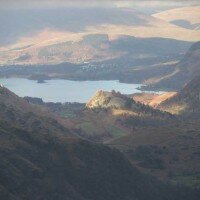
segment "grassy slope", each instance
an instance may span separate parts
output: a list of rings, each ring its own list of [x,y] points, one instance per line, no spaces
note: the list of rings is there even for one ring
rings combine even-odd
[[[198,118],[200,115],[200,96],[199,98],[200,90],[200,76],[197,76],[191,81],[181,90],[175,95],[172,97],[162,102],[158,107],[160,109],[168,111],[172,113],[173,111],[173,113],[187,117]]]
[[[200,170],[199,172],[200,167],[199,150],[198,145],[200,141],[199,131],[200,129],[200,125],[199,120],[198,122],[188,123],[175,123],[165,127],[160,128],[158,127],[150,127],[141,129],[135,129],[131,134],[109,141],[108,144],[112,146],[116,147],[122,151],[132,161],[134,165],[139,167],[143,171],[156,176],[163,179],[167,179],[171,181],[175,181],[179,183],[194,187],[200,187],[200,183],[199,178]]]
[[[185,7],[173,9],[169,10],[154,14],[153,16],[157,18],[159,18],[168,22],[170,22],[176,20],[185,20],[192,24],[196,24],[200,23],[200,6],[196,6],[192,7]]]
[[[82,105],[80,109],[76,109],[73,105],[69,106],[63,105],[62,104],[58,105],[52,103],[50,104],[45,104],[41,105],[42,107],[46,106],[50,110],[60,116],[68,124],[71,129],[76,131],[78,135],[84,138],[95,141],[105,141],[109,139],[119,137],[130,133],[135,127],[161,126],[167,123],[174,121],[176,119],[168,113],[162,112],[158,110],[153,109],[140,103],[137,103],[130,98],[126,96],[119,93],[113,92],[108,92],[100,91],[96,93],[86,105],[87,106]],[[72,112],[73,117],[68,115],[69,112]]]
[[[137,102],[144,103],[142,104],[148,105],[154,107],[158,106],[159,105],[164,101],[170,98],[176,94],[176,92],[166,92],[162,94],[148,93],[137,93],[132,95],[132,98]]]
[[[126,158],[116,150],[111,149],[102,145],[94,144],[81,140],[73,136],[72,132],[58,124],[48,118],[35,116],[35,113],[31,114],[19,109],[17,105],[12,107],[9,105],[17,99],[7,99],[11,103],[1,102],[0,117],[0,156],[1,160],[0,165],[0,198],[3,200],[22,200],[28,199],[33,200],[37,199],[60,200],[90,200],[94,199],[99,200],[130,200],[138,199],[143,200],[152,199],[159,200],[184,199],[195,198],[195,192],[188,191],[185,195],[185,189],[178,189],[161,183],[153,179],[143,175],[135,169],[132,166]],[[37,123],[32,122],[37,119]]]
[[[166,88],[170,90],[179,89],[181,88],[190,81],[194,78],[200,74],[200,69],[199,65],[200,61],[200,42],[195,42],[191,47],[180,62],[176,64],[171,66],[171,69],[166,73],[162,74],[164,70],[165,69],[161,70],[161,73],[157,75],[150,77],[151,81],[148,81],[148,86],[146,87],[152,89],[157,88]]]
[[[140,128],[133,130],[131,134],[115,139],[110,141],[110,144],[122,150],[129,158],[136,165],[141,169],[149,173],[165,179],[167,178],[173,182],[179,182],[194,187],[200,187],[199,174],[200,174],[199,167],[200,169],[199,150],[198,144],[200,141],[200,137],[199,133],[200,127],[199,115],[200,117],[199,100],[199,94],[200,78],[198,75],[182,89],[171,97],[165,100],[160,102],[160,104],[156,105],[157,108],[163,110],[176,114],[184,120],[180,123],[175,121],[167,126],[161,127],[156,127]],[[138,101],[143,101],[148,104],[151,104],[154,100],[163,95],[144,94],[144,95],[135,96]]]
[[[10,34],[10,30],[5,28],[5,33],[2,33],[2,38],[6,37],[4,42],[8,40],[12,41],[9,45],[3,45],[0,47],[1,57],[1,64],[43,64],[50,63],[52,64],[64,62],[80,62],[94,60],[111,59],[123,54],[123,52],[115,52],[109,51],[107,43],[106,45],[102,44],[100,49],[95,48],[91,45],[80,45],[80,41],[86,36],[93,34],[107,34],[111,42],[112,41],[117,39],[122,35],[144,38],[156,38],[154,37],[168,38],[186,41],[197,41],[200,39],[199,34],[199,30],[190,30],[176,26],[158,18],[145,15],[129,9],[118,9],[115,11],[107,9],[97,11],[95,16],[92,10],[92,14],[94,17],[94,21],[89,17],[91,10],[88,10],[88,14],[86,16],[87,10],[83,13],[78,11],[74,11],[79,13],[79,19],[70,12],[61,11],[55,15],[53,11],[52,12],[43,11],[44,13],[37,12],[40,19],[40,25],[38,28],[38,17],[33,10],[33,13],[25,11],[20,13],[16,11],[11,14],[4,11],[2,15],[3,23],[8,23],[15,27]],[[74,28],[82,27],[82,29],[78,31],[72,29],[75,27],[71,24],[72,20],[78,26]],[[28,24],[32,24],[33,27],[26,28]],[[71,17],[71,21],[59,19],[67,19]],[[31,32],[26,33],[27,28]],[[81,47],[85,51],[80,51]],[[11,21],[10,17],[14,17]],[[16,28],[16,24],[20,25]],[[105,16],[102,14],[106,12]],[[13,37],[15,41],[12,42]],[[9,32],[5,34],[7,30]]]

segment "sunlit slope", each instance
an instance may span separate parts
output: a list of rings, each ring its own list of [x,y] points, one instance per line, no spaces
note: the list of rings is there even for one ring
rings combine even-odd
[[[172,97],[177,93],[175,92],[166,92],[162,94],[148,93],[137,93],[133,95],[133,99],[137,102],[144,103],[142,104],[148,105],[154,107],[158,106],[161,103],[167,99],[171,98]]]
[[[197,76],[191,81],[181,90],[175,95],[168,99],[167,99],[161,103],[158,107],[159,108],[163,110],[169,111],[169,112],[185,116],[189,116],[191,118],[197,118],[197,120],[200,116],[200,76]]]
[[[141,173],[135,168],[131,164],[120,152],[100,144],[93,143],[82,140],[74,135],[75,133],[71,129],[65,128],[55,120],[51,118],[51,115],[45,116],[41,115],[36,108],[25,100],[12,93],[4,87],[0,87],[0,178],[0,200],[33,200],[38,199],[61,200],[89,200],[93,199],[98,200],[122,200],[138,199],[147,200],[151,199],[160,200],[166,200],[170,199],[179,200],[187,195],[186,199],[198,199],[195,193],[185,191],[163,183]]]
[[[108,50],[108,46],[102,44],[101,49],[95,49],[90,44],[84,45],[76,44],[84,39],[84,37],[89,35],[104,34],[108,35],[108,40],[111,41],[116,40],[123,35],[133,36],[143,38],[159,37],[175,39],[187,41],[195,41],[200,40],[200,30],[191,30],[174,25],[155,17],[146,15],[130,9],[102,9],[82,9],[54,11],[44,11],[38,12],[34,11],[26,12],[27,11],[19,12],[15,11],[11,14],[5,11],[0,14],[0,24],[3,30],[0,34],[0,48],[1,64],[42,64],[49,63],[53,64],[63,62],[83,62],[92,60],[111,59],[123,55],[122,52],[113,53]],[[55,52],[52,49],[52,45],[59,47],[60,50]],[[52,52],[46,55],[46,51],[50,51]],[[9,29],[6,24],[9,24]]]
[[[133,94],[133,99],[137,102],[139,102],[161,110],[169,112],[176,115],[191,119],[199,119],[200,113],[200,76],[196,76],[196,77],[183,87],[180,91],[176,92],[166,92],[162,94],[144,93]]]
[[[97,141],[105,141],[114,138],[129,134],[133,129],[140,127],[147,127],[160,126],[176,119],[168,113],[159,111],[152,108],[136,102],[130,98],[118,92],[113,91],[111,92],[102,91],[98,91],[90,100],[86,105],[85,109],[82,110],[75,118],[71,120],[74,124],[72,128],[74,127],[79,130],[79,134],[84,138]]]
[[[194,29],[199,30],[200,28],[200,6],[195,6],[191,7],[184,7],[168,10],[158,13],[154,14],[153,16],[157,18],[159,18],[168,22],[170,22],[183,27],[190,29]]]

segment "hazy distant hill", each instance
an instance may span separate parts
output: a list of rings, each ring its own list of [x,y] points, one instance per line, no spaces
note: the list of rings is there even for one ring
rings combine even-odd
[[[192,43],[172,39],[158,38],[138,38],[131,36],[121,35],[113,39],[110,38],[108,34],[88,34],[82,38],[78,41],[62,41],[52,44],[43,45],[40,43],[39,47],[31,46],[27,46],[21,49],[14,48],[7,51],[1,52],[0,56],[2,64],[38,64],[36,63],[45,64],[55,64],[63,62],[81,63],[86,62],[96,62],[114,59],[116,64],[120,63],[120,59],[123,59],[127,57],[134,59],[151,58],[166,56],[177,55],[177,57],[186,52],[189,47]]]
[[[149,71],[152,71],[152,77],[149,77],[149,80],[146,82],[149,84],[150,88],[163,88],[174,89],[178,89],[182,88],[182,87],[196,76],[200,75],[200,42],[196,42],[198,43],[194,43],[185,55],[183,59],[178,63],[174,65],[161,69],[160,73],[153,75],[153,73],[152,69],[149,69]],[[170,70],[167,72],[166,68]]]
[[[166,21],[176,25],[182,27],[189,29],[194,29],[199,30],[200,28],[200,6],[194,6],[192,7],[184,7],[172,9],[157,13],[153,15],[154,17],[159,18]]]
[[[52,64],[64,62],[83,62],[111,59],[124,55],[121,49],[116,52],[110,51],[108,44],[103,43],[99,46],[95,47],[90,43],[80,42],[89,35],[106,35],[111,42],[116,40],[123,35],[144,38],[157,38],[157,37],[181,40],[184,41],[199,41],[199,30],[189,30],[169,23],[165,21],[152,16],[141,13],[133,9],[111,8],[65,8],[67,9],[33,10],[1,10],[0,15],[0,25],[1,29],[0,38],[0,52],[1,64],[45,64],[50,63]],[[123,43],[129,48],[130,52],[132,44]],[[166,49],[168,49],[171,44],[166,44]],[[153,49],[148,47],[148,52]],[[142,42],[140,47],[144,45]],[[175,48],[171,47],[171,51]],[[146,52],[142,52],[145,56]],[[93,38],[95,42],[97,40]]]
[[[93,32],[100,33],[106,33],[106,31],[111,35],[116,33],[119,34],[119,29],[124,35],[124,31],[128,30],[130,31],[125,34],[130,35],[135,34],[135,36],[139,36],[138,33],[139,30],[150,30],[145,33],[140,32],[141,36],[153,37],[165,35],[172,34],[170,38],[174,38],[179,39],[175,32],[179,32],[186,35],[179,35],[179,38],[184,37],[190,40],[196,39],[192,38],[189,39],[186,33],[190,33],[193,34],[194,32],[185,30],[171,24],[158,18],[148,15],[141,13],[134,9],[123,8],[103,7],[80,8],[76,7],[77,8],[49,9],[43,9],[11,10],[1,10],[0,19],[0,23],[1,27],[4,31],[1,34],[1,44],[11,44],[18,40],[22,37],[30,37],[33,33],[37,34],[39,30],[40,31],[48,28],[52,30],[57,30],[61,32],[76,33]],[[161,29],[161,25],[164,25],[172,31],[172,33],[167,33],[165,29]],[[103,26],[108,27],[108,30],[103,30],[102,31]],[[152,26],[154,26],[155,33],[152,32]],[[111,28],[113,29],[111,32]]]

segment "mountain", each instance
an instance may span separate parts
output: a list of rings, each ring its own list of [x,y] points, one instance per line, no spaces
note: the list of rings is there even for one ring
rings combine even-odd
[[[190,118],[199,118],[200,116],[200,76],[197,76],[184,87],[175,95],[174,95],[170,98],[167,99],[159,104],[158,108],[163,110],[168,111],[172,113],[178,114],[186,117],[186,116]]]
[[[199,165],[200,162],[198,145],[200,141],[199,133],[200,127],[199,120],[194,122],[185,122],[179,123],[175,122],[161,127],[148,127],[140,128],[133,130],[130,134],[120,137],[114,139],[105,143],[113,147],[117,148],[127,156],[134,166],[137,166],[141,171],[152,175],[164,180],[168,180],[169,182],[181,184],[196,188],[200,188]]]
[[[29,102],[38,105],[42,109],[46,109],[52,112],[56,115],[63,119],[63,122],[68,125],[68,127],[81,137],[88,140],[98,142],[104,142],[111,139],[126,135],[130,133],[135,129],[143,127],[147,127],[162,126],[177,120],[176,118],[169,113],[151,108],[150,106],[135,102],[132,98],[115,91],[110,92],[99,90],[86,104],[72,103],[46,103],[39,99],[28,97],[24,98]]]
[[[32,113],[33,106],[28,104],[24,105],[25,100],[21,99],[1,86],[0,96],[1,100],[0,119],[0,156],[1,160],[0,165],[0,198],[3,200],[43,199],[56,200],[89,200],[93,199],[102,200],[122,200],[139,199],[144,200],[151,199],[168,200],[173,199],[177,200],[184,199],[198,199],[198,194],[194,191],[183,188],[177,188],[163,183],[141,173],[131,165],[129,161],[119,152],[115,149],[112,149],[102,145],[88,142],[76,137],[70,130],[65,128],[49,118]],[[23,102],[24,109],[19,108],[23,105],[19,102]],[[43,124],[49,124],[50,122],[51,126],[43,126]],[[33,122],[33,119],[38,120]]]
[[[199,30],[200,26],[200,14],[199,16],[200,10],[200,6],[194,6],[190,7],[184,7],[172,9],[161,12],[154,14],[153,13],[153,17],[159,18],[166,21],[181,27],[189,29],[194,29]]]
[[[56,42],[63,39],[67,40],[67,36],[72,36],[68,39],[79,39],[83,35],[90,33],[92,28],[96,28],[96,33],[98,33],[98,26],[109,24],[115,26],[120,26],[125,25],[134,27],[141,26],[145,26],[149,24],[156,24],[160,20],[157,20],[153,17],[142,14],[133,9],[127,9],[108,7],[109,8],[99,7],[85,7],[81,8],[75,7],[68,7],[70,8],[56,9],[27,9],[21,10],[1,10],[0,24],[4,30],[1,34],[1,44],[4,45],[14,44],[18,41],[28,42],[28,39],[32,39],[32,41],[37,39],[41,39],[41,33],[47,32],[57,34],[57,36],[63,36],[59,39],[55,40],[55,35],[44,35],[48,37],[42,39],[46,39],[42,43],[51,42]],[[33,37],[31,33],[36,33],[37,37]],[[5,25],[7,24],[11,25],[8,27]],[[49,39],[54,39],[53,41],[49,41]]]
[[[86,107],[91,109],[100,108],[123,108],[121,109],[131,108],[131,107],[133,103],[130,98],[126,96],[121,94],[121,93],[113,91],[111,92],[101,91],[103,90],[99,91],[95,94],[95,95],[86,105]]]
[[[177,119],[167,112],[157,110],[139,103],[136,103],[134,100],[127,96],[115,91],[109,92],[103,91],[99,91],[85,104],[72,104],[64,103],[66,104],[45,103],[39,104],[43,108],[45,107],[63,119],[70,128],[75,131],[78,136],[91,141],[99,142],[103,142],[108,140],[114,138],[129,134],[133,129],[140,127],[145,127],[162,126]],[[38,104],[34,99],[28,97],[28,101],[33,103]]]
[[[71,39],[79,39],[82,35],[94,33],[106,33],[112,36],[113,35],[124,34],[145,37],[158,37],[158,36],[166,38],[182,39],[183,38],[194,41],[195,38],[189,38],[187,34],[189,33],[195,36],[197,32],[191,31],[178,27],[158,18],[141,13],[134,9],[107,7],[86,7],[82,8],[74,7],[75,8],[69,7],[70,8],[56,9],[29,9],[17,10],[1,9],[0,22],[1,26],[4,30],[1,34],[1,40],[0,42],[2,45],[19,44],[19,42],[28,42],[28,40],[36,41],[43,38],[41,32],[46,31],[52,34],[42,39],[46,39],[42,43],[51,42],[58,42],[61,38],[66,40],[69,35],[68,41]],[[171,33],[167,32],[164,28],[163,31],[161,25],[165,25],[165,27],[171,30]],[[32,33],[36,33],[36,37],[32,37]],[[56,34],[61,37],[60,39],[56,38]],[[177,32],[182,33],[182,35],[176,35]],[[107,26],[107,31],[102,29]],[[141,30],[146,30],[146,32],[140,32]],[[9,27],[5,26],[9,23]]]
[[[145,93],[137,93],[132,95],[132,98],[137,102],[144,103],[142,104],[148,105],[157,109],[169,112],[178,116],[185,117],[191,119],[198,119],[199,117],[200,111],[199,104],[200,84],[200,76],[196,76],[196,77],[183,87],[180,91],[176,92],[164,92],[163,94]]]
[[[140,58],[150,58],[159,56],[180,55],[186,52],[186,51],[192,43],[190,42],[176,40],[172,39],[162,38],[137,38],[133,36],[123,35],[122,34],[112,38],[107,34],[100,34],[88,34],[83,36],[77,41],[62,41],[52,44],[44,44],[40,43],[40,46],[30,45],[26,46],[22,48],[12,48],[7,51],[2,51],[0,55],[1,57],[1,64],[11,65],[14,64],[24,64],[28,65],[33,64],[56,64],[64,62],[78,63],[91,62],[97,62],[115,59],[121,59],[121,57],[129,57],[133,59]],[[84,51],[80,50],[84,48]]]
[[[168,67],[167,66],[168,70],[161,70],[160,75],[154,76],[154,75],[145,82],[147,83],[149,88],[167,88],[170,90],[175,90],[180,89],[191,80],[200,74],[200,66],[199,68],[200,60],[200,42],[196,42],[198,43],[194,43],[185,55],[183,59],[178,63],[174,65]]]
[[[15,125],[19,127],[28,131],[33,131],[35,130],[40,133],[45,129],[49,129],[49,133],[56,131],[58,135],[64,131],[68,129],[66,128],[65,128],[58,123],[59,119],[45,109],[40,109],[35,106],[33,106],[28,103],[24,100],[13,93],[6,88],[2,86],[0,88],[0,108],[1,106],[0,112],[1,120],[5,121],[9,124],[13,124],[14,127]]]
[[[133,9],[113,8],[93,8],[73,8],[53,9],[45,10],[41,9],[25,10],[1,10],[0,17],[0,24],[2,31],[0,34],[0,55],[1,65],[23,64],[27,65],[40,64],[56,64],[66,62],[81,63],[85,62],[106,60],[115,58],[124,55],[122,51],[113,51],[109,44],[104,42],[105,37],[109,42],[116,41],[122,36],[129,36],[142,38],[155,38],[172,39],[191,42],[199,41],[199,30],[191,30],[174,25],[152,16],[141,13]],[[88,36],[96,41],[94,35],[98,38],[106,35],[100,45],[96,47],[90,43],[84,41]],[[147,51],[149,55],[151,52]]]
[[[180,119],[161,127],[144,127],[135,129],[129,134],[114,139],[107,142],[109,144],[121,150],[130,160],[134,165],[139,167],[143,171],[163,179],[187,185],[191,187],[200,187],[199,168],[198,144],[200,139],[199,135],[200,125],[200,106],[199,102],[200,86],[200,76],[197,76],[178,92],[159,94],[155,94],[145,93],[133,95],[133,99],[138,102],[146,104],[160,110],[169,112],[175,115]]]
[[[199,199],[196,193],[184,188],[177,189],[150,178],[147,175],[143,176],[138,170],[134,169],[127,159],[117,151],[101,145],[92,144],[73,138],[61,137],[46,135],[41,135],[36,132],[30,133],[20,129],[11,127],[9,124],[4,124],[0,121],[0,135],[1,139],[0,150],[1,161],[0,166],[1,167],[0,174],[1,179],[0,184],[0,196],[2,200],[32,199],[67,200],[89,200],[93,199],[102,200],[111,200],[113,199],[120,200],[138,199],[145,200],[150,198],[162,200],[179,199]]]
[[[39,107],[32,104],[30,104],[25,100],[24,99],[19,97],[15,94],[3,86],[1,86],[0,89],[0,106],[1,108],[0,113],[1,119],[3,119],[9,123],[16,125],[16,126],[26,130],[32,130],[30,131],[36,130],[39,132],[43,132],[43,129],[48,129],[50,133],[54,132],[54,130],[57,134],[62,133],[64,132],[62,131],[68,130],[68,123],[58,116],[47,110],[49,109]]]

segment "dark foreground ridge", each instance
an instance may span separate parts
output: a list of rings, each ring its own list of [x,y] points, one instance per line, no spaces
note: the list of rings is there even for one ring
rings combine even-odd
[[[28,123],[24,123],[24,117],[28,113],[19,109],[21,105],[16,105],[11,103],[17,100],[14,98],[20,98],[12,95],[12,99],[7,99],[10,103],[6,105],[6,102],[0,101],[0,161],[0,199],[5,200],[94,200],[147,200],[151,199],[158,200],[169,200],[198,199],[198,192],[187,190],[184,188],[176,188],[160,182],[146,175],[142,174],[132,166],[128,160],[117,150],[111,149],[100,144],[93,144],[82,140],[76,137],[68,130],[57,125],[57,123],[52,123],[50,129],[48,128],[49,118],[42,117],[37,120],[34,113],[29,116]],[[1,88],[0,100],[5,94],[8,96],[9,90]]]

